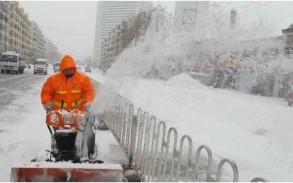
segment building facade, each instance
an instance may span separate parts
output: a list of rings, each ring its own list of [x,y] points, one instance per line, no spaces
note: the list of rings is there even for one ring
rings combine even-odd
[[[45,38],[41,30],[35,22],[31,22],[32,27],[31,25],[32,39],[31,37],[32,45],[33,60],[37,59],[38,58],[45,58]]]
[[[120,25],[117,25],[109,34],[108,38],[104,39],[104,40],[101,44],[101,54],[100,58],[101,62],[100,61],[100,66],[102,69],[107,68],[109,68],[113,61],[121,51],[123,47],[123,42],[122,42],[124,34],[126,27],[126,22],[124,22]]]
[[[57,47],[54,45],[52,41],[46,38],[45,54],[45,58],[47,59],[49,63],[54,63],[59,61],[57,55],[57,51],[58,53]]]
[[[7,27],[8,7],[8,2],[4,1],[0,1],[0,53],[1,53],[7,50]]]
[[[283,29],[282,31],[284,38],[284,44],[285,42],[284,49],[286,54],[288,54],[293,55],[293,22],[287,29]]]
[[[130,17],[136,15],[140,12],[149,11],[152,7],[152,2],[142,1],[98,1],[97,3],[97,7],[96,26],[94,55],[95,65],[99,66],[101,61],[101,56],[102,52],[101,47],[103,41],[109,38],[109,34],[115,27],[115,26],[119,25],[123,22],[121,21],[125,21]]]
[[[30,55],[31,47],[31,24],[28,18],[28,14],[24,12],[24,9],[19,7],[19,2],[15,1],[9,1],[8,4],[8,24],[7,29],[8,39],[8,43],[7,50],[10,51],[14,51],[21,54],[24,58],[24,59],[28,59]]]
[[[204,29],[207,27],[206,20],[208,17],[208,15],[210,7],[210,2],[208,1],[177,1],[175,2],[174,23],[174,32],[176,33],[188,31],[193,31],[197,29]]]
[[[22,7],[21,9],[18,1],[1,1],[0,4],[0,53],[6,51],[14,51],[20,54],[28,63],[32,63],[38,58],[45,58],[45,53],[46,45],[45,38],[41,30],[36,23],[29,20],[29,16]],[[56,46],[50,50],[56,54],[57,50]]]

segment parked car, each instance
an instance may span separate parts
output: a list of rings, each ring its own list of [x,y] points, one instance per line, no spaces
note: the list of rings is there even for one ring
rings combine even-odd
[[[92,68],[90,66],[86,66],[85,68],[85,72],[90,72],[91,73],[92,72]]]
[[[60,67],[60,63],[54,63],[53,66],[53,70],[54,72],[58,72],[60,70],[59,65]]]

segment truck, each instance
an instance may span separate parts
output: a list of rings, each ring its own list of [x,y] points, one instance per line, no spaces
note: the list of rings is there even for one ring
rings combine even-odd
[[[43,74],[47,75],[47,73],[48,63],[46,59],[37,59],[35,63],[34,64],[34,74]]]
[[[8,52],[3,52],[0,57],[0,67],[1,73],[10,73],[14,72],[17,74],[21,73],[21,75],[24,71],[25,66],[26,68],[26,64],[25,62],[19,54],[13,51],[6,51]]]

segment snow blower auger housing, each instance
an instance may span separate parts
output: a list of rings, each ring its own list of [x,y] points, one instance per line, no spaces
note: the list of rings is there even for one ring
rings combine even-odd
[[[67,181],[85,182],[98,181],[123,181],[123,169],[121,165],[117,164],[99,164],[104,162],[100,160],[95,160],[97,155],[97,150],[95,142],[94,119],[90,119],[85,112],[77,110],[68,111],[60,109],[62,110],[57,110],[48,112],[46,118],[46,123],[51,134],[51,151],[46,150],[51,154],[45,161],[39,160],[42,158],[34,158],[31,162],[23,163],[19,163],[13,166],[11,170],[11,181],[32,181],[36,182]]]
[[[68,162],[60,162],[54,163],[50,162],[30,162],[28,163],[20,163],[16,164],[12,167],[11,174],[11,181],[14,182],[75,182],[121,182],[124,178],[122,166],[118,164],[87,164],[83,163],[79,164],[75,164]]]

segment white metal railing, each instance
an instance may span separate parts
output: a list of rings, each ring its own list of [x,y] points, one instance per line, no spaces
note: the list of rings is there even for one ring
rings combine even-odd
[[[157,122],[156,116],[150,116],[148,112],[144,112],[140,107],[136,111],[136,115],[134,112],[134,105],[128,100],[122,96],[112,91],[111,103],[104,112],[104,120],[129,159],[129,165],[138,173],[141,180],[150,182],[155,181],[163,182],[164,181],[172,182],[183,181],[198,181],[215,182],[221,181],[223,173],[223,168],[224,164],[230,165],[232,169],[233,180],[231,181],[238,182],[239,174],[237,166],[234,161],[226,158],[221,160],[218,166],[213,162],[211,149],[207,145],[202,145],[197,148],[195,156],[193,153],[193,143],[191,137],[186,134],[179,139],[176,128],[172,127],[167,130],[165,122],[161,121]],[[267,181],[265,178],[257,177],[251,180],[252,182],[263,181]],[[201,155],[202,150],[206,150],[206,156]],[[179,151],[178,148],[178,142],[179,146]]]

